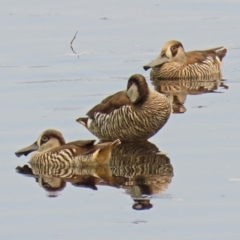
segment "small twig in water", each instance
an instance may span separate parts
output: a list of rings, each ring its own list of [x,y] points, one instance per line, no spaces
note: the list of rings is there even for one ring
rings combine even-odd
[[[70,47],[71,47],[73,53],[76,54],[77,54],[74,50],[72,44],[74,40],[75,39],[78,32],[79,31],[77,31],[74,37],[70,43]],[[79,56],[78,57],[79,59]]]
[[[73,53],[77,55],[78,59],[80,55],[84,55],[89,53],[87,52],[77,53],[73,48],[72,44],[75,39],[77,35],[78,31],[77,31],[72,40],[70,43],[70,46]]]
[[[72,46],[72,44],[75,39],[78,32],[78,30],[75,35],[74,36],[74,37],[70,43],[71,48]]]

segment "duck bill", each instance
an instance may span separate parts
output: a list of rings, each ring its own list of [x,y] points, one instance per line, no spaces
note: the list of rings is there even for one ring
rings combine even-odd
[[[149,70],[147,69],[152,68],[158,66],[159,66],[168,61],[169,59],[165,56],[163,57],[159,56],[159,57],[149,63],[144,66],[143,65],[144,70]]]
[[[39,149],[38,148],[37,142],[33,143],[33,144],[29,146],[19,150],[15,152],[15,154],[18,158],[19,157],[23,155],[27,156],[28,154]]]

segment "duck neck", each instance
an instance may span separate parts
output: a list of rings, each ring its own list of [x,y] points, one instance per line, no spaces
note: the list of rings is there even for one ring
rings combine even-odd
[[[184,52],[180,54],[179,55],[174,57],[173,60],[173,62],[175,62],[179,64],[180,65],[184,65],[186,62],[187,58],[185,53]]]

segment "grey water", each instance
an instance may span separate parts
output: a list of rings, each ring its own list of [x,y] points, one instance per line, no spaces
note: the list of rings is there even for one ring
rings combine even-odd
[[[210,1],[144,0],[116,1],[75,1],[38,1],[2,1],[0,11],[0,112],[1,165],[0,172],[0,239],[77,239],[81,238],[134,239],[240,239],[240,163],[239,159],[240,127],[239,83],[240,63],[240,29],[240,1]],[[65,188],[54,197],[49,197],[49,193],[33,178],[16,173],[15,167],[27,164],[28,157],[16,158],[15,151],[34,142],[40,133],[46,129],[53,128],[61,131],[67,141],[96,138],[75,121],[103,98],[126,87],[127,80],[132,74],[139,73],[147,77],[149,85],[153,86],[149,79],[149,71],[145,72],[142,67],[159,54],[161,46],[170,39],[180,40],[186,50],[207,49],[224,45],[228,50],[222,66],[223,83],[207,91],[193,93],[186,90],[181,102],[182,114],[172,114],[166,125],[155,135],[149,141],[168,157],[172,165],[174,174],[168,186],[161,192],[148,196],[152,205],[149,209],[138,211],[133,209],[134,200],[124,187],[115,187],[99,184],[96,190],[74,186],[67,181]],[[78,30],[76,37],[71,48],[70,43]]]

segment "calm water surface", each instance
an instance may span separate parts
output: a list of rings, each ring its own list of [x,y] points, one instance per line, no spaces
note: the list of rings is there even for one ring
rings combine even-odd
[[[240,127],[239,83],[240,63],[240,30],[240,1],[135,1],[65,1],[24,1],[1,1],[0,18],[0,72],[1,137],[0,225],[0,239],[77,239],[81,238],[132,239],[240,239],[240,163],[239,159]],[[97,172],[104,181],[92,182],[90,187],[81,187],[70,181],[65,181],[64,185],[52,198],[38,179],[16,173],[15,168],[27,163],[27,157],[16,158],[14,154],[16,150],[32,143],[43,130],[53,128],[60,130],[68,141],[79,139],[92,139],[96,138],[74,120],[84,115],[88,109],[110,94],[125,88],[129,76],[138,72],[149,78],[149,71],[145,72],[142,66],[158,55],[162,45],[169,39],[176,39],[182,42],[186,50],[205,49],[224,45],[229,50],[223,62],[223,83],[200,86],[196,83],[195,87],[191,88],[181,85],[177,92],[165,88],[164,84],[158,87],[147,81],[153,87],[166,91],[174,102],[175,110],[184,114],[173,114],[164,128],[156,135],[149,140],[158,149],[167,154],[174,176],[169,175],[168,183],[160,191],[144,192],[152,206],[147,210],[137,211],[132,208],[141,188],[133,187],[139,185],[136,179],[124,185],[127,180],[114,168],[102,170]],[[70,47],[70,42],[77,31],[77,36],[73,43],[73,51]],[[105,177],[104,173],[120,177],[115,179]]]

